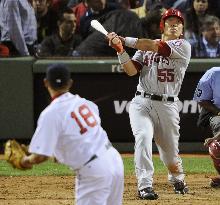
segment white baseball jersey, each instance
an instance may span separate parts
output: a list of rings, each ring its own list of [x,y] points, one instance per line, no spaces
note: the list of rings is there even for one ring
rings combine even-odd
[[[191,52],[191,46],[186,40],[182,39],[175,40],[165,41],[171,49],[171,54],[167,57],[161,56],[160,54],[149,51],[142,51],[138,50],[133,57],[132,60],[136,61],[142,65],[142,69],[140,73],[139,82],[137,89],[139,91],[144,91],[148,93],[157,94],[157,95],[166,94],[170,96],[178,96],[184,76],[188,65],[190,60]]]
[[[108,138],[106,133],[100,125],[101,121],[99,115],[98,107],[92,102],[80,97],[77,95],[73,95],[70,93],[66,93],[52,101],[50,105],[42,112],[39,118],[37,128],[30,144],[30,152],[48,156],[54,156],[58,161],[71,167],[74,169],[78,169],[90,159],[92,155],[94,155],[98,149],[108,143]]]
[[[121,205],[123,196],[124,180],[124,176],[123,163],[120,154],[111,146],[106,133],[101,126],[101,121],[99,115],[98,107],[92,102],[71,93],[67,92],[56,98],[50,104],[41,114],[39,118],[37,128],[30,143],[29,152],[51,157],[54,156],[59,162],[67,165],[76,171],[76,204],[79,205],[113,205],[111,204]]]
[[[156,53],[149,51],[140,51],[139,49],[131,59],[139,64],[134,63],[137,69],[141,69],[140,73],[139,82],[136,95],[132,100],[130,105],[129,112],[130,122],[133,134],[135,137],[135,153],[134,155],[136,175],[138,180],[138,189],[141,190],[147,187],[153,187],[153,178],[154,168],[152,158],[152,140],[154,139],[163,162],[167,167],[169,171],[168,175],[168,179],[172,184],[179,180],[183,181],[185,176],[184,174],[181,160],[178,154],[179,152],[178,146],[179,136],[179,120],[180,122],[178,107],[178,96],[185,73],[190,60],[191,52],[190,44],[185,39],[178,39],[164,42],[160,41],[158,53]],[[163,98],[157,98],[157,101],[149,96],[153,95],[143,95],[144,91],[146,93],[163,96]],[[174,97],[173,101],[169,101],[167,97]]]

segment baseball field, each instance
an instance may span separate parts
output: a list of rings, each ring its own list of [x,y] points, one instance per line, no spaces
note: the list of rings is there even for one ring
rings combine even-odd
[[[74,205],[74,174],[68,167],[49,161],[35,167],[31,170],[23,171],[13,169],[4,159],[1,154],[0,161],[0,205]],[[155,190],[159,195],[159,199],[154,201],[141,200],[137,198],[136,182],[133,163],[133,156],[129,154],[130,155],[123,155],[123,157],[125,168],[125,187],[123,204],[126,205],[175,205],[198,205],[216,205],[220,204],[220,189],[214,189],[209,186],[210,177],[215,176],[216,172],[212,166],[212,162],[208,155],[182,155],[183,163],[186,175],[186,180],[189,186],[190,190],[189,194],[185,195],[174,195],[172,186],[167,183],[167,171],[160,160],[158,155],[154,155],[155,174],[154,179],[154,186]]]

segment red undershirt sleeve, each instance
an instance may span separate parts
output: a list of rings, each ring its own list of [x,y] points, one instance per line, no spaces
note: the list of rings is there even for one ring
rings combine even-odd
[[[162,41],[158,42],[158,53],[163,56],[165,57],[169,57],[171,54],[171,49],[167,43]]]

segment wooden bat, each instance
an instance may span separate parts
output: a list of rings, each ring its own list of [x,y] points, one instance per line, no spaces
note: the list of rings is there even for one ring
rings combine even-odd
[[[107,36],[108,32],[106,30],[99,21],[96,20],[92,20],[91,22],[91,26],[96,30],[102,33],[106,36]],[[113,44],[117,44],[119,41],[119,39],[117,38],[113,38],[112,42]]]

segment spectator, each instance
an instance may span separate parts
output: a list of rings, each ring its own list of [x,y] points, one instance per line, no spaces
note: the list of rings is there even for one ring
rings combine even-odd
[[[54,11],[51,6],[51,1],[53,0],[33,0],[33,5],[36,13],[37,19],[37,29],[38,43],[41,43],[44,38],[56,32],[57,30],[57,26],[58,16],[57,12]]]
[[[159,3],[160,4],[165,8],[167,9],[172,8],[177,9],[184,13],[186,9],[188,4],[188,0],[146,0],[146,7],[148,11],[152,10],[152,7],[154,7],[154,5]]]
[[[142,7],[142,11],[140,10],[140,13],[137,15],[141,18],[144,18],[148,16],[148,13],[151,17],[152,13],[154,13],[155,10],[161,10],[161,13],[163,13],[167,10],[165,6],[164,8],[164,6],[163,2],[162,2],[158,0],[154,1],[154,2],[146,0],[145,0],[143,5]],[[133,12],[137,13],[137,11],[139,12],[138,10],[135,9],[131,11],[135,11]],[[162,16],[160,15],[159,15],[160,17]]]
[[[141,7],[144,3],[144,0],[129,0],[130,8],[133,9]]]
[[[177,9],[181,11],[183,14],[188,7],[188,3],[187,5],[188,0],[175,0],[177,1],[173,1],[173,3],[171,7],[175,9]],[[170,0],[166,0],[167,2]]]
[[[133,12],[129,10],[127,10],[121,9],[123,10],[118,10],[112,11],[102,17],[102,23],[108,32],[112,31],[116,32],[120,35],[133,36],[138,37],[142,37],[145,35],[144,34],[141,22],[138,16]],[[109,47],[106,41],[106,39],[104,35],[99,32],[95,31],[89,35],[76,49],[76,54],[82,56],[103,56],[101,57],[110,56],[116,56],[114,50]],[[127,50],[130,54],[134,54],[134,49]]]
[[[128,0],[118,0],[119,6],[121,9],[130,9],[131,8],[130,3],[130,1]]]
[[[161,33],[159,27],[160,19],[162,14],[163,8],[161,11],[159,6],[159,9],[154,10],[149,12],[149,16],[148,14],[147,17],[140,19],[134,12],[125,9],[112,11],[105,15],[101,19],[103,24],[107,31],[113,31],[120,35],[129,36],[133,36],[141,38],[144,37],[161,38]],[[76,49],[73,55],[80,56],[101,56],[103,57],[108,56],[108,57],[116,55],[114,51],[106,44],[106,40],[104,36],[98,32],[95,31],[88,36]],[[134,49],[128,48],[128,53],[132,55],[134,54]]]
[[[147,17],[141,18],[142,26],[144,30],[145,34],[145,37],[147,37],[151,39],[160,39],[161,37],[160,25],[160,21],[165,9],[161,6],[163,5],[158,5],[152,10],[148,11],[148,12],[146,16]]]
[[[206,15],[207,15],[210,13],[209,8],[209,1],[207,0],[193,0],[189,8],[185,13],[185,30],[184,35],[186,40],[188,40],[191,44],[197,41],[197,39],[200,35],[199,28],[201,27],[201,23],[202,23]]]
[[[76,19],[72,9],[68,8],[62,12],[58,21],[58,29],[57,33],[45,38],[38,48],[37,51],[38,56],[70,56],[75,48],[75,47],[79,45],[81,41],[81,37],[79,35],[75,34],[76,23]]]
[[[76,5],[81,3],[83,1],[81,0],[69,0],[67,6],[71,8],[75,7]]]
[[[79,33],[80,31],[80,20],[82,16],[84,16],[88,9],[88,8],[87,4],[85,0],[83,0],[83,1],[79,3],[73,7],[71,7],[76,17],[76,33]]]
[[[203,23],[201,27],[201,35],[198,39],[198,41],[192,44],[192,57],[210,57],[208,58],[220,57],[220,21],[218,17],[209,15],[207,16],[206,16]]]
[[[67,7],[69,0],[50,0],[52,1],[51,4],[52,9],[58,13],[60,11],[58,10],[62,10],[66,7]]]
[[[209,10],[210,14],[217,16],[219,19],[220,17],[220,11],[219,13],[220,9],[220,1],[212,0],[208,0],[209,4]],[[190,4],[191,6],[193,0],[188,0],[187,3],[188,7],[190,7]]]
[[[118,8],[119,8],[119,5],[115,3],[108,3],[107,0],[85,0],[88,6],[88,9],[85,15],[82,16],[80,22],[80,34],[83,38],[84,39],[91,33],[90,26],[90,24],[91,20],[100,18],[104,15],[105,15],[109,12]]]
[[[144,0],[143,4],[138,7],[133,8],[130,10],[134,12],[140,17],[138,18],[142,18],[146,16],[146,0]],[[130,6],[131,8],[131,5]]]
[[[0,40],[2,44],[8,47],[10,56],[26,56],[34,54],[34,46],[37,39],[37,24],[33,7],[32,6],[32,2],[27,0],[1,0],[0,5],[0,20],[1,40]]]

